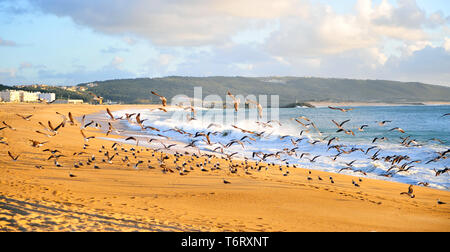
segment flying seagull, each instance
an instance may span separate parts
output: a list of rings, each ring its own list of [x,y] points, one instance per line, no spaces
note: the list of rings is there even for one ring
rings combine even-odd
[[[116,120],[117,120],[112,114],[110,110],[108,109],[110,108],[106,108],[107,114],[110,116],[111,120],[115,121]]]
[[[25,115],[15,114],[18,116],[27,121],[31,120],[29,119],[34,115],[23,116]]]
[[[163,106],[166,106],[167,105],[167,101],[166,97],[163,96],[156,93],[157,92],[151,91],[152,94],[157,96],[159,97],[161,101]]]
[[[248,102],[252,103],[256,105],[258,110],[258,117],[261,118],[262,118],[263,114],[263,109],[261,105],[261,104],[256,101],[249,99],[247,99],[247,103]]]
[[[387,123],[392,122],[388,120],[386,120],[384,121],[379,122],[377,123],[381,126],[383,126]]]
[[[338,110],[344,112],[345,112],[353,110],[353,108],[346,109],[335,107],[329,106],[327,107],[334,110]]]
[[[402,129],[398,127],[396,127],[389,130],[390,131],[396,130],[402,133],[404,133],[406,132]]]
[[[95,94],[89,91],[88,93],[93,97],[93,99],[97,101],[101,104],[102,104],[103,98],[103,97],[98,96]]]
[[[227,95],[231,97],[233,100],[235,112],[239,111],[238,110],[239,104],[240,104],[240,100],[238,99],[232,94],[231,93],[230,91],[227,91]]]

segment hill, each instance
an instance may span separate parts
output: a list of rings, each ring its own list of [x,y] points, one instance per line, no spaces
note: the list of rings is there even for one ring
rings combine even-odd
[[[159,103],[159,98],[149,93],[153,90],[167,97],[169,103],[173,96],[183,94],[192,97],[194,93],[194,87],[202,87],[203,97],[210,95],[218,95],[225,99],[228,90],[235,94],[246,95],[279,95],[281,107],[298,102],[319,101],[342,102],[360,102],[415,103],[430,101],[450,101],[450,87],[411,82],[404,82],[381,80],[365,80],[322,78],[290,77],[190,77],[171,76],[162,78],[145,78],[112,80],[81,84],[77,86],[85,86],[90,91],[108,100],[125,103]]]

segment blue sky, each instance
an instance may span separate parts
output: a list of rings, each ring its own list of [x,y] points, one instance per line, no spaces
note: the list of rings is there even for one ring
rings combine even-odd
[[[450,86],[450,2],[445,0],[291,0],[230,0],[224,1],[192,0],[188,1],[138,0],[134,1],[114,0],[81,1],[77,0],[0,0],[0,82],[7,85],[41,83],[56,85],[72,85],[90,81],[124,78],[157,77],[173,75],[196,76],[306,76],[413,81]]]

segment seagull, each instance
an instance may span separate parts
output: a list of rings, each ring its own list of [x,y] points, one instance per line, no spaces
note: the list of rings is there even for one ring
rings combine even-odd
[[[49,121],[48,120],[48,125],[50,129],[50,131],[56,134],[58,133],[58,130],[62,127],[64,127],[64,121],[60,123],[57,127],[53,127],[52,123]]]
[[[4,121],[1,122],[8,128],[14,131],[16,131],[16,129],[9,125]]]
[[[84,130],[80,130],[81,133],[85,141],[88,142],[90,138],[91,139],[96,137],[94,136],[92,136],[86,137],[85,133],[82,131]]]
[[[224,179],[223,178],[223,183],[226,184],[230,184],[231,182]]]
[[[247,130],[240,128],[235,125],[231,125],[232,127],[237,129],[244,133],[255,134],[257,134],[255,132]]]
[[[447,204],[444,202],[440,201],[440,199],[438,199],[437,202],[437,204]]]
[[[19,114],[15,114],[18,116],[27,121],[31,120],[30,119],[33,115],[24,116]]]
[[[71,112],[68,113],[69,121],[71,124],[72,125],[76,125],[76,124]]]
[[[385,137],[380,137],[382,138],[375,137],[372,142],[373,143],[375,143],[375,141],[380,140],[387,140],[387,138]]]
[[[131,136],[127,138],[126,137],[125,141],[132,140],[137,141],[137,139]]]
[[[110,108],[106,108],[107,114],[110,116],[111,120],[115,121],[116,120],[117,120],[112,114],[110,110],[108,109]]]
[[[208,125],[207,129],[209,129],[211,127],[219,127],[217,128],[223,127],[221,125],[214,123],[212,123]]]
[[[258,117],[261,118],[262,118],[263,114],[263,112],[262,114],[263,109],[261,105],[261,104],[256,101],[249,99],[247,99],[247,103],[248,102],[252,103],[256,105],[258,110]]]
[[[157,96],[159,97],[161,101],[163,106],[165,107],[167,105],[167,101],[166,97],[163,96],[156,93],[157,92],[151,91],[152,94]]]
[[[336,107],[328,106],[328,108],[335,110],[339,110],[343,112],[345,112],[353,110],[353,108],[347,109],[340,108]]]
[[[344,129],[343,128],[342,126],[349,121],[351,120],[349,119],[346,120],[340,123],[338,123],[334,120],[330,120],[340,129]]]
[[[398,127],[396,127],[389,130],[390,131],[396,130],[402,133],[404,133],[406,132],[402,129]]]
[[[35,140],[30,140],[32,139],[28,140],[31,142],[33,147],[37,147],[37,148],[42,146],[49,141],[44,142],[40,142]]]
[[[47,100],[39,98],[38,100],[40,103],[44,103],[48,105],[54,103],[56,100],[51,101],[53,102],[48,102]]]
[[[230,91],[227,91],[227,95],[231,97],[233,100],[235,112],[239,111],[238,110],[239,104],[240,104],[240,100],[234,97],[236,96],[232,95]]]
[[[388,123],[392,121],[386,120],[384,121],[378,122],[379,127],[380,126],[384,126],[387,122]]]
[[[88,93],[92,96],[94,100],[99,101],[97,102],[102,103],[103,99],[103,97],[98,96],[93,93],[88,91]]]
[[[443,168],[445,169],[439,170],[433,169],[435,172],[435,176],[438,176],[447,172],[450,170],[448,167]]]
[[[315,162],[315,158],[316,159],[320,157],[320,155],[318,155],[316,156],[311,159],[310,160],[309,158],[310,162]]]
[[[364,131],[364,128],[369,126],[367,125],[363,125],[361,126],[357,129],[361,132]]]
[[[291,118],[291,120],[294,119],[302,119],[306,121],[310,122],[312,121],[308,118],[304,116],[300,116],[296,118]]]
[[[16,156],[14,156],[9,150],[8,153],[9,157],[10,156],[13,161],[17,161],[18,157],[19,159],[20,154]]]
[[[412,198],[416,197],[415,196],[413,193],[413,185],[410,185],[408,189],[408,192],[403,192],[399,193],[402,194],[400,195],[405,194],[411,197]]]

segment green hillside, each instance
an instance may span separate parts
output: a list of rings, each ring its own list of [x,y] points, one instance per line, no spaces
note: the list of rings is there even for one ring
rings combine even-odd
[[[319,101],[348,102],[385,102],[396,103],[407,102],[411,103],[429,101],[450,101],[450,88],[441,86],[424,84],[415,82],[403,82],[380,80],[366,80],[319,78],[289,77],[184,77],[173,76],[161,78],[146,78],[111,80],[94,82],[94,86],[88,88],[88,90],[111,101],[126,103],[159,103],[159,98],[149,93],[153,90],[167,97],[169,103],[173,96],[181,94],[193,97],[195,87],[202,87],[203,97],[210,95],[219,95],[224,99],[228,90],[235,94],[246,95],[279,95],[281,107],[297,102]],[[78,86],[88,86],[86,82]]]

